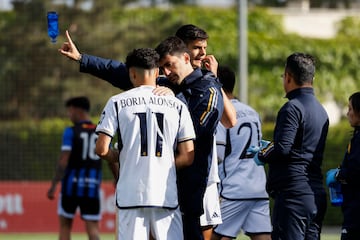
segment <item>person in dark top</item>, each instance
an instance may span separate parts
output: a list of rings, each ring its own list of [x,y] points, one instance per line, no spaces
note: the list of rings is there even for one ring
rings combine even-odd
[[[264,144],[255,156],[254,160],[259,164],[269,163],[269,167],[267,183],[267,190],[270,196],[274,198],[274,205],[272,215],[273,230],[271,235],[273,240],[281,239],[298,240],[308,239],[309,230],[316,231],[318,236],[321,224],[317,227],[314,226],[317,213],[322,206],[316,206],[315,202],[319,204],[324,199],[317,199],[318,191],[323,192],[321,166],[329,124],[328,115],[315,96],[313,88],[315,69],[315,60],[311,55],[300,53],[293,53],[287,59],[283,77],[283,86],[289,101],[283,105],[278,113],[274,131],[273,142]]]
[[[360,171],[360,101],[360,92],[354,92],[349,98],[348,110],[347,115],[350,125],[354,128],[353,135],[348,145],[343,161],[338,169],[332,169],[327,172],[327,185],[339,181],[341,184],[343,199],[342,207],[343,219],[341,235],[341,240],[356,240],[360,239],[360,183],[359,179]]]
[[[223,111],[223,97],[221,91],[221,84],[217,81],[215,76],[212,72],[198,68],[194,69],[191,64],[189,51],[184,42],[177,37],[173,36],[166,39],[159,44],[155,49],[159,53],[160,57],[159,66],[169,81],[180,86],[180,93],[176,96],[187,105],[193,121],[196,136],[194,161],[191,166],[178,171],[178,181],[179,203],[183,216],[184,238],[190,240],[203,239],[200,223],[200,216],[203,212],[203,198],[207,183],[208,174],[213,156],[213,147],[215,131]]]
[[[47,193],[47,197],[52,201],[55,197],[56,185],[61,181],[61,190],[60,203],[58,206],[58,212],[60,223],[60,228],[59,239],[70,239],[72,225],[75,214],[78,207],[80,208],[81,216],[85,223],[89,240],[95,240],[99,239],[99,228],[98,223],[101,218],[100,207],[101,166],[101,159],[95,154],[95,143],[98,135],[95,133],[96,125],[91,122],[88,113],[90,109],[90,101],[85,97],[75,97],[67,100],[65,105],[68,113],[69,119],[73,122],[74,126],[68,127],[64,130],[60,157],[58,161],[55,174],[50,187]]]

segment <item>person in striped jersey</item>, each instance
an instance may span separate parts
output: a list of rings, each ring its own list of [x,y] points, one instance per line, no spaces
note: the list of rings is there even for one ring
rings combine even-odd
[[[71,238],[71,230],[74,216],[78,207],[80,209],[81,217],[85,223],[89,240],[95,240],[99,239],[99,229],[98,222],[101,218],[100,209],[100,203],[101,167],[101,159],[95,154],[95,144],[97,137],[95,131],[96,125],[91,122],[89,117],[90,103],[87,97],[75,97],[67,100],[65,104],[69,119],[73,122],[73,126],[65,128],[62,141],[61,152],[56,168],[55,175],[46,196],[51,200],[55,199],[56,186],[61,180],[61,195],[59,199],[58,210],[60,225],[59,239],[65,240]]]

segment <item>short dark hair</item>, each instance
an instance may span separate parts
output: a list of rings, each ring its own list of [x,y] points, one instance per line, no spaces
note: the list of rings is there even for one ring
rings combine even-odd
[[[186,53],[190,54],[189,51],[189,50],[183,41],[179,38],[175,36],[170,36],[161,42],[155,49],[158,54],[159,54],[160,58],[161,59],[167,55],[171,55],[173,56],[179,54]]]
[[[82,109],[89,113],[90,109],[90,102],[88,98],[84,96],[79,96],[81,97],[75,97],[68,99],[65,103],[65,107],[74,107]]]
[[[313,83],[315,72],[315,58],[312,56],[308,54],[302,53],[294,53],[289,56],[288,57],[286,63],[286,71],[288,71],[293,77],[296,83],[300,86],[304,85],[306,83]]]
[[[144,69],[153,69],[158,67],[159,61],[159,55],[154,49],[150,48],[138,48],[140,49],[135,49],[128,54],[126,58],[126,63],[127,68],[136,67]]]
[[[193,41],[197,39],[207,40],[209,37],[206,32],[206,31],[194,25],[190,24],[187,24],[182,26],[177,30],[175,35],[181,39],[187,44],[191,41]]]
[[[223,66],[219,65],[217,72],[217,77],[218,75],[219,80],[222,84],[222,87],[226,93],[232,93],[236,82],[235,73],[231,68],[227,66]]]
[[[356,92],[354,93],[349,97],[349,101],[351,101],[351,105],[355,113],[359,114],[360,112],[360,92]]]

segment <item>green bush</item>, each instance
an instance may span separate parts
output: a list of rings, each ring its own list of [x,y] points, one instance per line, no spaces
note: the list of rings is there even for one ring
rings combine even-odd
[[[1,71],[0,76],[0,115],[7,119],[40,119],[52,117],[63,116],[63,101],[74,94],[82,94],[91,97],[95,111],[100,112],[109,96],[120,92],[110,85],[86,74],[79,74],[78,65],[60,56],[56,47],[48,44],[49,40],[46,34],[32,34],[43,32],[43,21],[33,14],[44,11],[43,16],[47,15],[45,3],[29,1],[24,7],[12,12],[1,15],[0,29],[8,34],[0,39],[0,67]],[[264,121],[274,120],[276,110],[283,104],[282,97],[284,93],[280,77],[287,56],[295,51],[308,52],[317,58],[317,70],[315,82],[316,93],[322,102],[333,98],[341,107],[347,105],[347,97],[359,87],[357,83],[360,76],[360,69],[357,65],[360,54],[360,43],[356,37],[351,37],[352,32],[356,31],[358,22],[356,18],[345,19],[339,26],[339,33],[336,38],[327,40],[307,38],[283,32],[282,16],[262,8],[250,8],[248,14],[248,58],[249,68],[248,81],[249,103],[262,114]],[[58,40],[60,44],[64,39],[64,30],[69,29],[74,41],[82,52],[123,61],[130,49],[142,47],[154,47],[167,36],[173,35],[178,27],[184,24],[192,23],[206,30],[209,34],[208,53],[214,54],[221,65],[228,65],[238,72],[239,47],[238,24],[238,13],[236,8],[229,9],[180,6],[165,9],[155,8],[143,8],[131,9],[121,8],[109,1],[98,5],[93,10],[84,11],[59,5],[53,9],[59,12],[61,34]],[[17,25],[24,26],[24,30],[19,34]],[[27,44],[23,44],[23,39],[27,39]],[[29,24],[29,19],[34,20]]]
[[[0,133],[0,137],[3,141],[3,144],[0,144],[0,150],[2,153],[0,172],[0,180],[32,180],[36,181],[43,180],[50,180],[54,175],[55,167],[59,157],[63,131],[66,126],[71,126],[70,120],[58,119],[47,119],[41,121],[11,122],[1,122],[3,129]],[[112,175],[108,169],[106,164],[103,164],[104,175],[104,179],[112,179]]]

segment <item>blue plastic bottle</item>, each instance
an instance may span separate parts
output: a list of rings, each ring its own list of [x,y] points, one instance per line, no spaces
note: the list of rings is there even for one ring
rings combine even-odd
[[[330,201],[333,206],[341,206],[343,202],[343,196],[341,190],[341,183],[339,182],[334,182],[336,183],[331,183],[329,186],[329,191]]]
[[[59,36],[58,19],[58,14],[55,12],[52,11],[47,13],[48,29],[48,35],[50,38],[52,43],[56,43],[57,39],[58,34]]]

